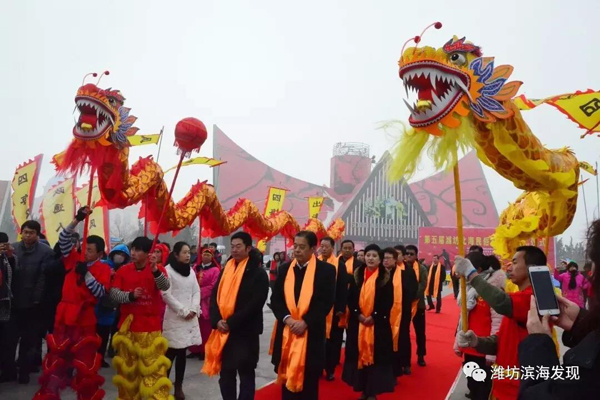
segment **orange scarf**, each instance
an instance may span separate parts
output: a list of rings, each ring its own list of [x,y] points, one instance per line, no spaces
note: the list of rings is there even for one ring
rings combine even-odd
[[[334,308],[332,308],[326,319],[326,338],[330,340],[330,336],[333,319],[334,312]],[[337,258],[332,254],[329,258],[330,259],[325,260],[323,256],[321,256],[321,261],[324,261],[334,266],[336,270],[336,283],[337,281],[338,267],[339,263]]]
[[[226,265],[218,287],[217,298],[217,304],[223,320],[225,320],[233,315],[240,285],[248,262],[248,257],[236,266],[233,258]],[[220,373],[222,362],[221,358],[223,349],[229,337],[229,332],[223,333],[217,329],[213,329],[205,346],[206,358],[202,371],[209,376],[213,376]]]
[[[393,351],[396,352],[398,351],[398,343],[400,328],[400,324],[402,316],[402,271],[400,268],[396,268],[392,279],[393,283],[394,298],[394,302],[390,314],[390,325],[392,330],[393,340]]]
[[[358,362],[358,369],[374,364],[374,348],[375,334],[374,325],[368,326],[368,327],[361,323],[359,323],[358,346],[359,353]],[[376,283],[379,273],[379,268],[369,277],[369,279],[363,282],[359,297],[359,307],[363,316],[370,317],[373,313],[375,304],[376,288]],[[365,279],[366,277],[366,271],[367,267],[365,267]]]
[[[420,281],[420,269],[419,265],[417,261],[416,260],[413,264],[413,269],[415,273],[417,281],[417,285],[419,285]],[[416,314],[418,306],[419,299],[418,298],[414,300],[413,300],[411,308],[411,319],[412,317],[413,319]],[[405,265],[402,261],[399,265],[401,270],[405,270]]]
[[[338,323],[338,327],[343,328],[347,328],[348,326],[348,322],[350,314],[349,308],[347,306],[345,314],[341,315]],[[353,277],[353,263],[354,257],[350,257],[349,259],[345,261],[346,271],[347,269],[347,274]]]
[[[441,267],[441,263],[438,262],[436,272],[435,274],[434,289],[433,297],[437,297],[439,293],[440,285]],[[426,289],[425,290],[425,294],[426,296],[430,295],[430,283],[432,276],[434,265],[432,265],[429,271]]]
[[[281,354],[281,359],[279,365],[277,382],[281,384],[285,383],[287,389],[292,392],[301,392],[303,388],[308,338],[308,330],[306,330],[302,336],[293,335],[288,325],[283,328],[283,334]],[[293,269],[297,263],[296,259],[293,261],[288,270],[284,284],[284,295],[286,304],[290,313],[290,317],[296,320],[301,320],[308,311],[313,296],[315,272],[316,272],[316,257],[313,255],[309,261],[303,282],[298,303],[295,300],[295,274]]]

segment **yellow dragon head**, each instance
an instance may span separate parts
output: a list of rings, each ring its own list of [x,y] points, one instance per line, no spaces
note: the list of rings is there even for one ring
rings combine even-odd
[[[481,48],[455,36],[442,47],[437,49],[427,46],[418,48],[422,36],[409,39],[417,44],[403,51],[399,63],[399,75],[403,82],[408,96],[409,89],[417,92],[418,100],[412,105],[405,101],[411,113],[409,123],[413,128],[425,131],[436,136],[443,135],[444,128],[457,128],[461,122],[460,117],[465,117],[470,114],[479,121],[490,122],[511,117],[514,113],[501,103],[511,99],[519,89],[521,82],[506,82],[513,70],[513,66],[505,65],[494,68],[494,59],[490,57],[482,57]],[[441,28],[441,22],[433,24],[437,29]]]
[[[404,100],[410,111],[409,123],[412,129],[402,129],[404,134],[397,143],[395,151],[396,155],[390,169],[392,179],[409,178],[415,171],[424,148],[431,138],[430,153],[437,169],[452,167],[457,160],[458,149],[466,150],[477,147],[474,138],[474,125],[480,123],[492,123],[512,117],[514,113],[512,106],[508,104],[521,86],[521,82],[506,82],[513,70],[513,66],[505,65],[494,67],[494,59],[490,57],[483,57],[480,47],[455,36],[440,48],[419,47],[424,32],[433,25],[437,30],[443,26],[437,22],[427,27],[420,36],[409,39],[404,46],[411,42],[415,43],[415,47],[403,48],[399,62],[399,75],[402,80],[408,97],[411,91],[416,92],[417,98],[412,104]],[[384,128],[390,127],[392,124],[385,124]]]

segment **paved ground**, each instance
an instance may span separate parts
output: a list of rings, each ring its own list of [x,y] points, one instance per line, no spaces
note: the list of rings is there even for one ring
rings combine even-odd
[[[200,372],[202,365],[202,361],[188,359],[184,383],[184,391],[188,400],[209,400],[221,398],[217,377],[210,378]],[[272,329],[275,319],[270,309],[265,305],[263,312],[265,328],[260,340],[261,351],[258,367],[256,371],[256,384],[259,388],[273,381],[276,377],[268,353]],[[38,388],[37,380],[40,374],[32,374],[30,385],[20,385],[16,383],[6,383],[0,384],[0,400],[31,400]],[[106,400],[117,399],[117,391],[111,380],[115,373],[112,367],[100,370],[106,381],[103,387],[106,392]],[[77,395],[68,387],[60,397],[64,400],[75,400]],[[171,378],[174,378],[174,371],[171,371]]]
[[[205,400],[220,399],[220,394],[218,383],[218,377],[210,378],[200,372],[203,362],[196,360],[188,360],[184,384],[184,391],[188,400]],[[263,312],[265,329],[260,338],[261,353],[256,374],[256,382],[257,388],[267,385],[276,378],[268,353],[271,334],[275,318],[270,309],[265,305]],[[8,383],[0,384],[0,399],[28,400],[32,398],[38,387],[37,382],[38,374],[33,374],[31,383],[27,385],[20,385],[16,383]],[[466,399],[465,395],[468,391],[466,384],[466,379],[463,374],[457,371],[457,380],[447,398],[451,400],[459,400]],[[106,392],[106,399],[117,399],[117,391],[111,380],[115,373],[113,367],[101,370],[101,374],[107,379],[104,388]],[[76,396],[68,387],[62,394],[62,400],[75,400]],[[444,296],[451,292],[446,286],[443,292]],[[566,350],[561,344],[561,357]],[[562,330],[559,334],[559,344],[560,340]]]

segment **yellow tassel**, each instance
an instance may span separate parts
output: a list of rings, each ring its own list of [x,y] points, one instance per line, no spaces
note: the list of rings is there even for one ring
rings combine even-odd
[[[112,343],[113,348],[117,349],[118,345],[123,345],[126,349],[128,352],[133,353],[136,351],[135,346],[130,338],[120,332],[114,336]]]
[[[113,359],[113,365],[117,371],[118,375],[124,375],[131,378],[136,376],[137,372],[137,367],[138,363],[137,361],[131,366],[128,365],[125,359],[117,355]]]
[[[171,362],[168,358],[163,355],[160,355],[157,360],[150,364],[151,365],[146,366],[144,362],[139,362],[139,370],[142,376],[146,376],[151,375],[159,371],[160,368],[163,367],[167,370],[171,367]]]
[[[405,125],[399,121],[391,121],[381,126],[381,129],[384,129],[387,134],[394,130],[400,134],[401,136],[392,150],[393,161],[390,166],[390,180],[395,181],[403,179],[408,180],[415,172],[420,160],[422,151],[427,143],[429,136],[428,132],[418,131],[418,132],[411,128],[407,129]]]
[[[120,375],[115,375],[112,380],[114,385],[118,387],[123,387],[126,391],[131,392],[136,392],[139,388],[141,380],[138,376],[134,381],[130,381],[126,379]]]
[[[161,389],[165,387],[170,390],[172,387],[172,383],[169,379],[165,377],[161,377],[151,386],[147,388],[144,384],[140,385],[140,393],[143,398],[148,398],[152,396],[156,392]]]
[[[136,342],[136,347],[137,353],[140,357],[145,358],[149,357],[158,353],[163,354],[168,347],[168,340],[161,336],[159,336],[153,340],[152,344],[147,347],[143,348]]]

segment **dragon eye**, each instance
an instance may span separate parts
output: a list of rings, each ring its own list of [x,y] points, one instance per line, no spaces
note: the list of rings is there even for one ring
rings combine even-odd
[[[466,56],[464,53],[460,53],[456,52],[458,53],[452,53],[450,56],[450,61],[454,64],[458,66],[462,66],[466,64],[467,60]]]
[[[116,104],[116,100],[115,99],[111,97],[110,99],[109,97],[109,103],[114,106]]]

